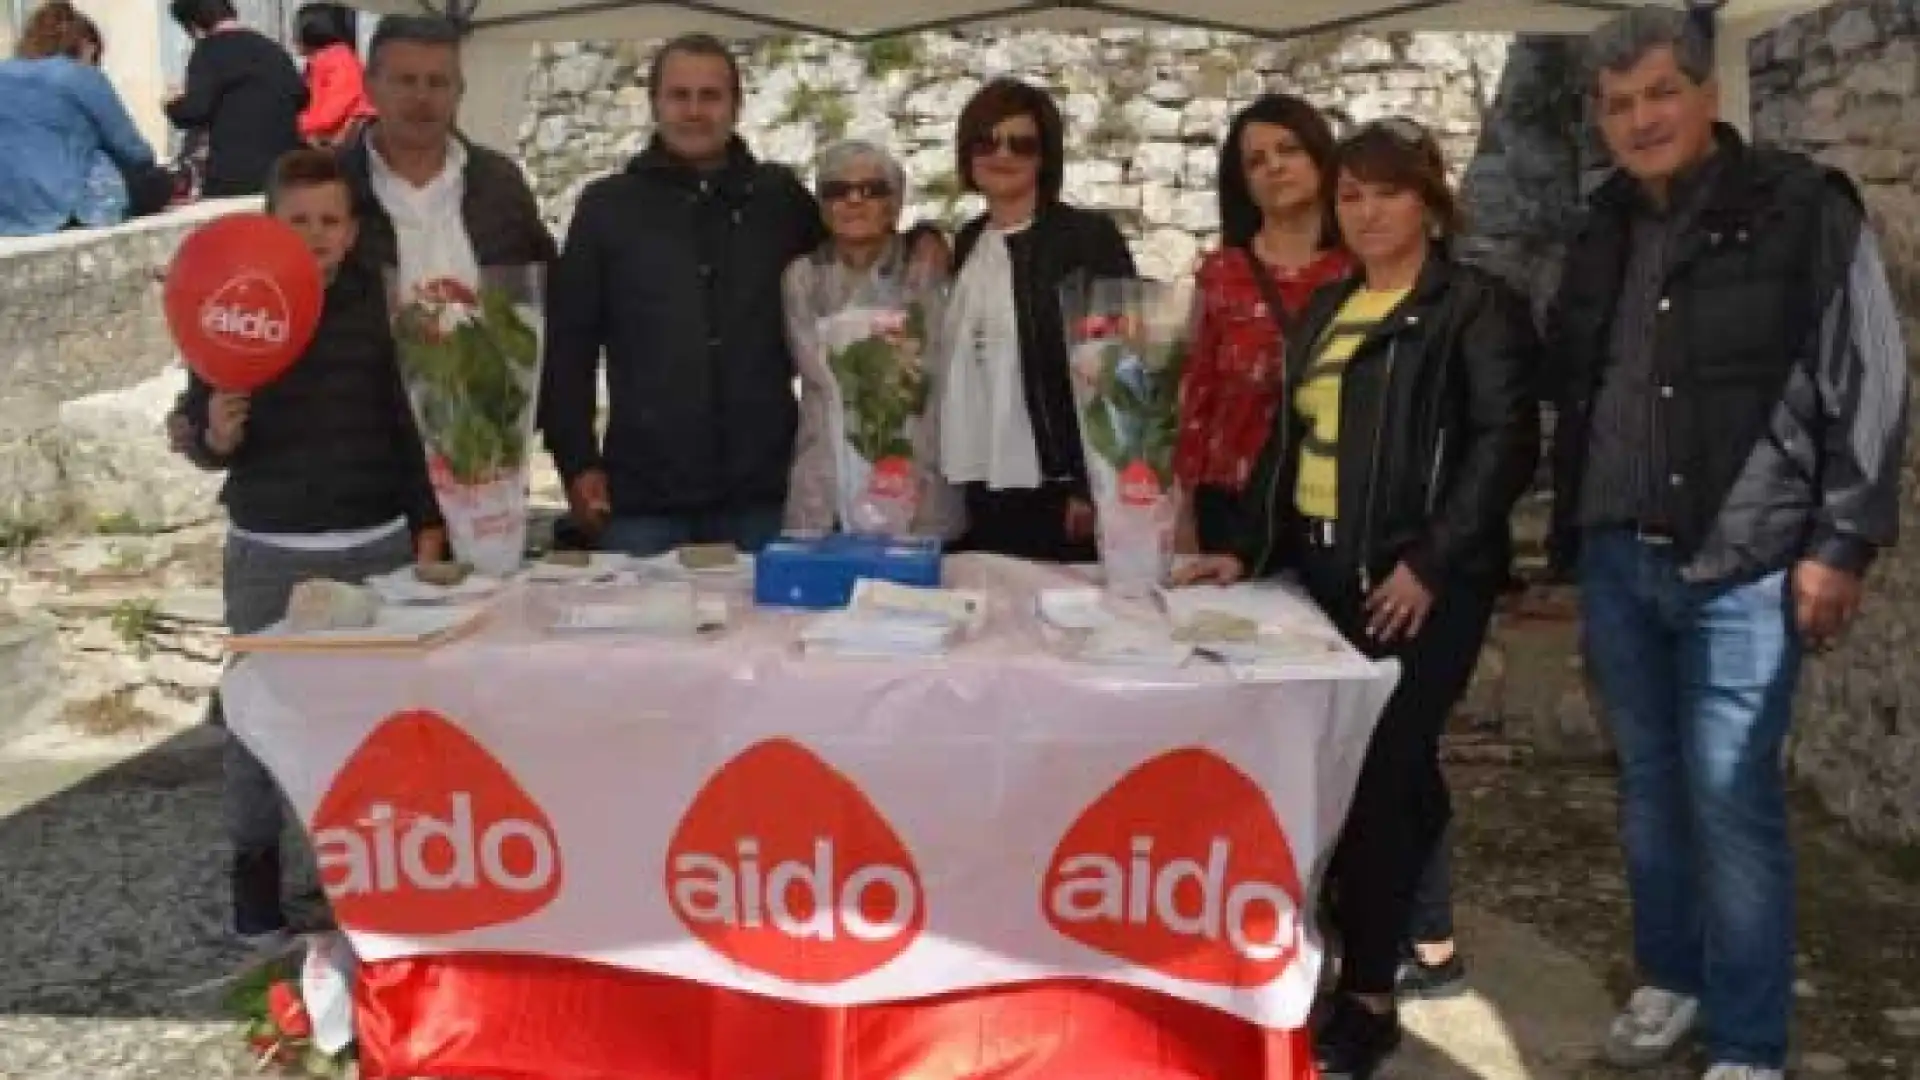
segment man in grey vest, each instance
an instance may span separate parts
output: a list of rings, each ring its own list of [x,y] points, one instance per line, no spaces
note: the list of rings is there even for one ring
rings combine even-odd
[[[1587,661],[1620,755],[1623,842],[1634,909],[1634,950],[1642,984],[1606,1034],[1605,1055],[1618,1066],[1648,1066],[1671,1055],[1698,1029],[1709,1064],[1706,1080],[1780,1080],[1784,1074],[1794,975],[1793,861],[1788,839],[1782,758],[1803,652],[1834,644],[1858,609],[1869,564],[1896,537],[1908,394],[1906,359],[1888,279],[1853,183],[1804,156],[1750,146],[1718,117],[1710,21],[1663,7],[1627,11],[1592,37],[1593,104],[1619,172],[1597,192],[1550,318],[1548,356],[1562,367],[1558,516],[1578,529],[1559,538],[1578,566]]]

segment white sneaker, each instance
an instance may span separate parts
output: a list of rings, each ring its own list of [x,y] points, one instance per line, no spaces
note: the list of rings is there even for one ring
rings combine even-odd
[[[1681,1044],[1695,1026],[1700,1011],[1697,999],[1649,986],[1635,990],[1626,1007],[1611,1023],[1603,1048],[1603,1056],[1608,1063],[1622,1068],[1641,1068],[1662,1062]],[[1708,1080],[1738,1080],[1741,1074],[1731,1073],[1724,1076],[1709,1074]]]
[[[1728,1064],[1718,1064],[1711,1067],[1703,1076],[1703,1080],[1784,1080],[1785,1074],[1783,1070],[1744,1065]]]

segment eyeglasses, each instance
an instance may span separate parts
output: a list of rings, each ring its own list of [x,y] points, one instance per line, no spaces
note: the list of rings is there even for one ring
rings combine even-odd
[[[886,179],[868,179],[855,181],[843,180],[826,181],[820,184],[819,193],[823,201],[832,202],[844,201],[857,195],[866,200],[877,201],[891,198],[895,192],[893,184]]]
[[[1037,135],[987,133],[976,137],[968,145],[970,156],[986,157],[1001,149],[1014,157],[1029,158],[1038,156],[1041,151],[1041,138]]]

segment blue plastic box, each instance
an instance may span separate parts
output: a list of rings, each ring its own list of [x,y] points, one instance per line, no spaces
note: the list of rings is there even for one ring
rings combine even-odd
[[[762,606],[822,610],[845,607],[859,578],[873,578],[910,586],[939,587],[941,583],[942,544],[938,539],[873,537],[837,533],[818,538],[782,538],[766,546],[755,558],[755,603]]]

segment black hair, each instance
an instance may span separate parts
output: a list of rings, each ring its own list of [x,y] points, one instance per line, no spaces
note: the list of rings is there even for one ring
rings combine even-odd
[[[369,42],[367,53],[367,66],[370,72],[378,67],[381,52],[387,44],[399,43],[443,47],[458,50],[462,40],[462,34],[457,24],[445,18],[432,16],[388,16],[380,20]]]
[[[973,178],[973,159],[983,141],[990,140],[996,128],[1005,120],[1024,115],[1034,122],[1040,141],[1037,181],[1037,202],[1044,207],[1059,201],[1064,181],[1064,121],[1057,105],[1045,90],[1011,76],[1000,76],[984,84],[965,105],[957,118],[955,146],[957,172],[966,191],[978,191]]]
[[[356,38],[353,12],[342,4],[329,2],[316,2],[302,5],[296,12],[295,25],[295,38],[301,49],[308,52],[316,51],[338,44],[354,45]]]
[[[221,22],[237,18],[237,13],[231,0],[171,0],[168,11],[175,22],[188,33],[208,32]]]
[[[667,59],[674,55],[702,56],[718,58],[724,61],[727,67],[735,106],[743,102],[743,79],[736,57],[723,41],[713,35],[705,33],[688,33],[669,40],[655,52],[650,65],[648,78],[649,98],[657,101],[663,71]]]
[[[1249,189],[1241,143],[1247,126],[1256,123],[1276,125],[1289,131],[1321,175],[1322,228],[1320,246],[1329,247],[1339,244],[1338,226],[1333,211],[1335,136],[1327,118],[1314,106],[1300,97],[1278,93],[1259,96],[1234,116],[1220,148],[1216,179],[1223,247],[1246,247],[1262,227],[1263,216]]]

